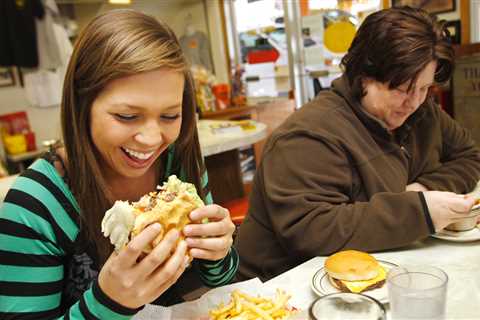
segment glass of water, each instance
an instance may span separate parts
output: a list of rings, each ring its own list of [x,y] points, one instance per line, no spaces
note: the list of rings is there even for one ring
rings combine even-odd
[[[315,320],[368,320],[386,320],[386,312],[384,307],[380,302],[373,298],[362,294],[354,293],[345,293],[334,293],[323,296],[313,302],[309,309],[309,318]]]
[[[401,266],[390,269],[387,278],[387,284],[389,296],[391,313],[393,319],[433,319],[438,320],[445,319],[446,301],[448,278],[447,274],[442,270],[438,268],[430,266]]]

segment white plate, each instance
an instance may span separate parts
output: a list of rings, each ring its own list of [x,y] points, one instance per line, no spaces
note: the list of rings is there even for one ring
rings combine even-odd
[[[444,240],[456,242],[469,242],[476,241],[480,240],[480,230],[478,224],[477,227],[467,231],[454,231],[442,230],[441,232],[431,235],[432,237]]]
[[[341,292],[340,290],[332,285],[324,268],[320,268],[314,275],[312,279],[311,286],[312,290],[319,296],[322,296],[327,294]],[[382,287],[364,292],[361,293],[376,299],[382,303],[388,303],[388,293],[386,283]],[[377,260],[380,264],[387,271],[392,268],[397,266],[396,264],[380,260]]]

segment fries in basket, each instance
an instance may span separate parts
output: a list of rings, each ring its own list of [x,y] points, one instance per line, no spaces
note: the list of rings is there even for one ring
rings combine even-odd
[[[277,320],[286,319],[295,312],[294,308],[287,307],[287,303],[291,296],[292,295],[286,294],[284,290],[277,289],[275,298],[273,299],[257,296],[258,297],[251,296],[238,290],[234,290],[231,294],[231,301],[225,306],[222,302],[216,309],[210,310],[209,314],[211,320],[225,320],[223,319],[248,320],[260,319],[267,320]]]

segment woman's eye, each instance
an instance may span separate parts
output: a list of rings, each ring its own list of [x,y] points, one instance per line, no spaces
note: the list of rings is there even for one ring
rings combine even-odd
[[[178,119],[180,116],[180,114],[175,114],[171,115],[162,115],[161,118],[168,121],[172,121]]]
[[[115,114],[115,117],[120,120],[123,121],[131,121],[137,119],[137,115],[121,114]]]

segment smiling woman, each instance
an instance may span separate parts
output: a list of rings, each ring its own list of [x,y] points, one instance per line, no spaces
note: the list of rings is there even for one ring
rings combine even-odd
[[[92,108],[92,117],[91,133],[93,141],[100,153],[106,169],[104,175],[113,181],[112,189],[120,193],[125,191],[123,181],[128,176],[133,184],[135,180],[139,180],[138,187],[143,189],[144,193],[154,189],[155,181],[145,185],[143,177],[146,173],[151,177],[155,177],[155,168],[152,164],[179,136],[182,120],[181,116],[182,112],[181,108],[185,81],[182,73],[168,69],[160,69],[118,79],[110,82],[94,102]]]
[[[208,188],[208,179],[200,152],[195,116],[195,102],[191,76],[179,43],[169,27],[147,15],[130,10],[113,10],[100,15],[91,21],[77,39],[64,82],[61,116],[64,145],[36,162],[17,179],[7,194],[0,215],[0,319],[52,319],[60,317],[80,319],[129,319],[146,303],[167,305],[182,301],[176,290],[195,275],[210,287],[229,283],[236,271],[239,259],[231,247],[234,228],[228,210],[214,204]],[[152,224],[131,238],[126,246],[112,253],[113,248],[101,232],[101,222],[106,211],[118,200],[136,201],[163,183],[171,175],[176,175],[183,181],[193,184],[206,205],[189,212],[189,224],[182,230],[161,231],[160,225]],[[141,253],[163,231],[167,234],[147,255]],[[187,266],[193,257],[192,267]]]

